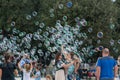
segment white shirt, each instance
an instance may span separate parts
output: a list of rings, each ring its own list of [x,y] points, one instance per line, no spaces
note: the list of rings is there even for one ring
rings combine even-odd
[[[31,69],[28,73],[25,69],[24,69],[23,70],[23,80],[30,80]]]

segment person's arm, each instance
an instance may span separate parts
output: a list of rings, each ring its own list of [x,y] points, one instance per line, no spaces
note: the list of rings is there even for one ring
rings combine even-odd
[[[117,64],[114,68],[114,76],[117,77],[118,75],[117,76],[118,72],[118,68]]]
[[[19,67],[20,71],[24,71],[23,70],[20,65],[20,61],[18,64],[18,69]]]
[[[77,69],[78,71],[80,64],[78,60],[75,64],[75,73],[77,73]]]
[[[100,72],[101,70],[99,66],[97,66],[96,69],[96,76],[97,80],[101,79],[100,78]]]
[[[65,68],[68,68],[70,66],[75,62],[73,61],[68,64],[63,64],[61,65]]]
[[[64,45],[62,45],[61,48],[61,52],[66,59],[67,53],[64,49]]]
[[[101,79],[100,78],[101,68],[101,63],[100,59],[97,60],[96,69],[96,76],[97,80]]]
[[[2,69],[0,69],[0,80],[1,80],[2,76]]]

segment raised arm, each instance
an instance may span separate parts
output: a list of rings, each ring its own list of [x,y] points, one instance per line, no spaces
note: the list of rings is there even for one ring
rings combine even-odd
[[[61,52],[64,56],[66,59],[67,53],[64,49],[64,45],[62,45],[61,48]]]
[[[19,67],[20,71],[23,71],[22,67],[20,65],[20,61],[18,64],[18,69]]]
[[[0,80],[1,80],[2,76],[2,69],[0,69]]]

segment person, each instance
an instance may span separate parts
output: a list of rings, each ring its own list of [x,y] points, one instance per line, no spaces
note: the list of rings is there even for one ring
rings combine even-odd
[[[34,80],[41,80],[41,78],[40,67],[36,66],[36,74],[32,77],[36,79]]]
[[[102,56],[100,59],[99,57],[96,65],[96,76],[97,80],[114,80],[115,76],[116,78],[117,76],[118,67],[116,61],[112,58],[114,57],[109,56],[109,52],[110,53],[108,48],[104,48],[102,51]],[[114,68],[114,72],[113,70]]]
[[[22,56],[21,57],[19,65],[20,63],[20,67],[24,68],[24,64],[29,64],[31,62],[30,58],[28,54],[25,54]],[[21,71],[21,78],[22,76],[21,80],[23,80],[23,71]]]
[[[52,80],[52,76],[49,74],[46,75],[46,80]]]
[[[65,64],[62,60],[62,54],[61,53],[57,53],[56,55],[55,62],[56,68],[57,68],[55,76],[55,80],[66,80],[65,73],[65,69],[69,67],[71,65],[73,65],[74,61],[72,61],[68,64]]]
[[[3,53],[5,54],[4,59],[5,57],[5,61],[1,64],[0,69],[0,76],[1,80],[15,80],[14,74],[15,75],[19,74],[18,73],[17,69],[15,64],[11,62],[11,57],[10,53]]]
[[[119,79],[120,77],[120,56],[118,56],[117,65],[118,63],[118,69]]]
[[[67,80],[70,80],[75,79],[74,73],[75,69],[75,63],[71,65],[67,68]],[[73,62],[72,56],[71,55],[73,54],[68,53],[66,59],[67,63],[65,64],[69,64],[72,60]]]
[[[30,80],[30,75],[32,71],[32,67],[33,69],[32,64],[33,63],[28,63],[26,64],[25,62],[24,67],[23,69],[20,65],[20,63],[18,63],[19,70],[20,69],[23,73],[23,80],[27,80],[25,79]]]

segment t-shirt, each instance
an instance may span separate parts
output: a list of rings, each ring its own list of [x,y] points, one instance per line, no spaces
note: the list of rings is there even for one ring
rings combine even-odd
[[[8,63],[4,63],[0,65],[0,69],[2,69],[2,79],[0,80],[15,80],[14,75],[14,71],[16,68],[15,64],[14,64],[10,62]]]
[[[63,64],[65,63],[61,60],[59,60],[56,62],[56,66],[57,70],[62,69],[64,69],[62,65]]]
[[[40,71],[37,71],[35,75],[35,76],[39,76],[36,78],[34,79],[36,80],[41,80],[41,75]]]
[[[100,77],[101,79],[104,78],[114,78],[114,73],[113,69],[117,64],[117,63],[112,57],[108,56],[107,57],[103,57],[98,59],[96,66],[99,66],[101,69]]]
[[[24,69],[23,70],[23,80],[30,80],[31,69],[28,73],[25,69]]]
[[[68,75],[74,74],[73,73],[75,68],[74,65],[72,65],[68,67]]]

